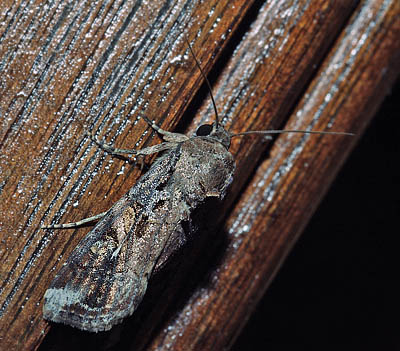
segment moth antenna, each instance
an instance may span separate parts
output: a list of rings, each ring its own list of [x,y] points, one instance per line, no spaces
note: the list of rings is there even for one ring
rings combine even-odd
[[[264,131],[249,131],[238,133],[232,134],[231,137],[241,136],[249,134],[274,134],[293,133],[314,134],[322,134],[339,135],[343,135],[352,136],[356,135],[354,133],[342,132],[331,132],[317,131],[297,130],[268,130]]]
[[[219,117],[215,101],[213,95],[211,85],[204,72],[199,62],[196,57],[192,48],[187,38],[185,36],[185,39],[188,45],[190,51],[196,63],[196,64],[200,71],[207,85],[210,95],[215,113],[216,117],[215,127],[218,128],[219,122]]]

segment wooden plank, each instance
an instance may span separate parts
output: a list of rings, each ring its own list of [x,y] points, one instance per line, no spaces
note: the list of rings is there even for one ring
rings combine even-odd
[[[53,276],[71,251],[88,230],[45,232],[38,227],[52,220],[66,222],[104,211],[134,184],[141,171],[104,156],[84,136],[84,130],[88,128],[118,145],[140,146],[155,143],[139,116],[144,114],[170,129],[177,125],[201,78],[191,58],[179,58],[187,49],[182,33],[192,40],[197,57],[208,72],[231,35],[240,43],[227,64],[228,50],[221,62],[225,67],[215,94],[225,123],[236,131],[281,126],[331,44],[354,8],[354,3],[345,1],[328,4],[322,1],[293,3],[287,2],[250,7],[251,3],[220,1],[199,4],[193,1],[153,2],[151,6],[114,1],[105,3],[78,2],[73,7],[61,2],[50,8],[26,3],[2,4],[1,14],[6,14],[1,28],[2,86],[0,109],[3,119],[1,134],[2,169],[1,216],[2,233],[1,348],[32,349],[39,344],[49,327],[41,318],[42,297]],[[140,311],[121,327],[103,335],[87,336],[57,325],[48,345],[70,348],[70,343],[102,343],[121,331],[119,346],[133,345],[137,349],[167,348],[176,349],[219,349],[231,342],[311,214],[356,139],[292,136],[278,138],[268,159],[262,164],[251,182],[243,189],[268,144],[254,138],[237,139],[232,146],[238,161],[237,177],[229,196],[220,210],[216,223],[234,206],[234,211],[221,233],[207,236],[187,248],[190,258],[179,261],[179,272],[165,272],[166,280],[159,279]],[[324,128],[331,123],[331,129],[361,132],[391,84],[390,74],[396,70],[393,59],[399,50],[395,38],[399,34],[398,7],[395,1],[369,1],[360,5],[316,77],[288,126]],[[194,122],[211,115],[204,106]],[[215,252],[220,261],[209,262]]]
[[[210,1],[204,4],[193,1],[154,1],[150,3],[126,1],[57,1],[48,6],[39,1],[1,2],[1,66],[2,76],[0,109],[2,117],[0,140],[2,156],[1,215],[2,231],[1,270],[1,349],[31,349],[38,345],[48,330],[48,325],[42,318],[42,301],[45,290],[65,259],[88,230],[54,232],[41,230],[40,225],[52,222],[71,221],[104,211],[134,184],[140,173],[139,169],[104,155],[85,137],[85,131],[90,130],[109,141],[132,147],[140,147],[157,142],[140,116],[144,114],[170,130],[178,122],[200,79],[193,60],[178,59],[188,49],[182,34],[196,31],[199,40],[203,40],[208,49],[201,58],[207,70],[221,48],[221,40],[207,36],[213,27],[216,36],[233,31],[252,2],[230,1]]]
[[[284,258],[296,240],[309,219],[346,156],[368,123],[399,72],[399,2],[370,1],[361,3],[346,26],[287,123],[286,128],[304,128],[313,126],[321,130],[324,126],[342,130],[352,130],[358,134],[355,138],[312,137],[295,135],[281,135],[273,146],[267,159],[262,162],[243,192],[218,236],[226,235],[223,251],[217,265],[208,273],[206,282],[201,282],[190,296],[189,301],[166,322],[146,350],[153,350],[165,345],[174,350],[190,349],[195,350],[228,349],[275,274]],[[205,246],[209,253],[207,259],[219,251],[210,249],[209,241]],[[202,265],[198,259],[193,267]]]

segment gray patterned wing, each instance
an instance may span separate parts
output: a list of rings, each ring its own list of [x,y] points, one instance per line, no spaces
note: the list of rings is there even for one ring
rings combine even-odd
[[[77,246],[57,275],[46,292],[43,313],[45,319],[70,325],[85,330],[94,332],[108,330],[127,316],[131,315],[141,301],[146,290],[148,280],[171,234],[183,219],[188,217],[184,206],[178,206],[184,200],[171,179],[180,154],[180,145],[178,147],[161,156],[131,190],[110,209],[105,216],[86,236]]]

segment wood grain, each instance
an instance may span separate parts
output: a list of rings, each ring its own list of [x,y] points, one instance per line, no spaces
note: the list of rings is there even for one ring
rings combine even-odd
[[[307,222],[343,162],[394,81],[399,69],[400,5],[395,1],[374,1],[361,2],[333,1],[255,3],[238,1],[173,1],[135,2],[56,2],[47,7],[42,3],[2,2],[0,35],[1,191],[0,197],[1,253],[1,349],[36,349],[49,329],[41,314],[43,294],[56,272],[88,229],[69,231],[42,231],[40,224],[72,221],[104,211],[133,185],[141,170],[105,155],[93,146],[85,135],[87,129],[121,147],[141,147],[158,142],[139,115],[143,114],[170,130],[176,128],[191,130],[201,121],[213,119],[208,99],[201,108],[195,103],[189,106],[202,78],[188,52],[183,34],[191,41],[197,57],[207,73],[215,65],[214,75],[219,73],[214,93],[223,123],[234,131],[286,128],[351,131],[357,133],[357,137],[282,135],[273,142],[255,137],[235,138],[231,148],[237,160],[237,173],[229,195],[219,209],[216,224],[220,230],[207,233],[188,248],[189,258],[179,261],[179,272],[165,272],[166,282],[159,278],[158,287],[151,291],[141,310],[120,327],[102,335],[88,335],[56,325],[41,349],[69,349],[73,346],[124,349],[218,350],[229,347]]]

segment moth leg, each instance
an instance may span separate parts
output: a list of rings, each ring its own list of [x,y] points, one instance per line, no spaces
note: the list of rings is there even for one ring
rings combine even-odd
[[[148,155],[176,147],[176,143],[170,142],[163,142],[163,143],[148,147],[139,150],[133,149],[122,149],[116,148],[108,144],[102,142],[96,139],[92,134],[88,134],[92,141],[98,146],[105,151],[113,155],[122,155],[126,154],[137,155],[137,156],[142,155]]]
[[[94,221],[99,220],[104,217],[107,212],[108,211],[106,211],[97,215],[90,217],[84,219],[77,222],[62,224],[57,224],[46,226],[41,226],[41,229],[60,229],[75,228]]]
[[[149,125],[152,128],[157,132],[162,135],[164,140],[169,141],[176,142],[180,142],[185,141],[189,139],[190,138],[185,135],[180,133],[175,133],[167,131],[158,126],[155,122],[149,119],[145,116],[141,116]]]

